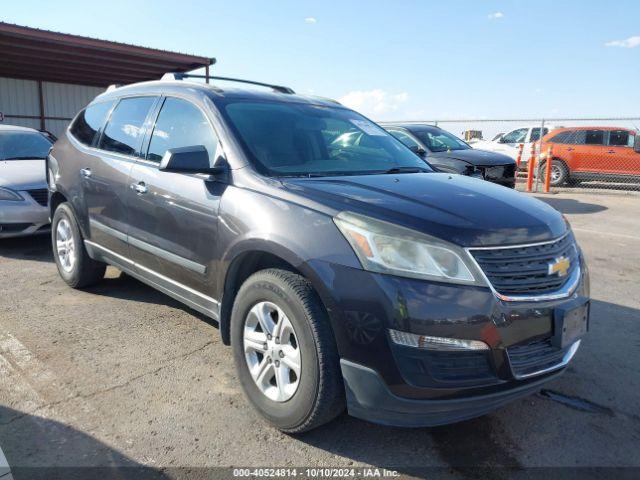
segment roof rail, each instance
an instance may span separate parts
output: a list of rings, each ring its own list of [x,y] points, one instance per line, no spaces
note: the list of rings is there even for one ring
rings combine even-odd
[[[327,97],[315,95],[310,95],[310,97],[329,102],[342,106],[342,103],[335,99]]]
[[[188,78],[197,78],[219,80],[235,82],[267,87],[272,89],[275,91],[286,94],[295,94],[294,90],[288,87],[248,80],[235,78],[195,74],[176,72],[168,73],[163,75],[162,80],[182,80]]]

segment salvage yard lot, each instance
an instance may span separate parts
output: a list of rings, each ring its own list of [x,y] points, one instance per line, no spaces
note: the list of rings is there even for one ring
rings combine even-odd
[[[236,380],[230,348],[222,346],[215,324],[171,299],[110,267],[103,283],[84,291],[71,290],[58,276],[46,237],[1,241],[0,247],[0,445],[16,475],[21,467],[139,465],[160,470],[176,467],[256,466],[387,466],[407,474],[428,466],[455,468],[474,466],[640,466],[640,365],[638,358],[640,323],[640,196],[630,195],[563,193],[540,197],[567,215],[590,264],[592,299],[591,331],[564,376],[549,385],[542,394],[526,398],[485,417],[449,426],[427,429],[402,429],[377,426],[344,415],[324,427],[297,437],[285,435],[263,423],[244,397]]]

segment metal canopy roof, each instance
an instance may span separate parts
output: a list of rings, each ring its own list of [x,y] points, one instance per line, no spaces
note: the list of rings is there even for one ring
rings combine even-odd
[[[0,22],[0,76],[6,77],[97,86],[103,87],[112,84],[127,84],[141,81],[159,79],[167,72],[184,72],[215,64],[216,59],[155,49],[26,27]]]

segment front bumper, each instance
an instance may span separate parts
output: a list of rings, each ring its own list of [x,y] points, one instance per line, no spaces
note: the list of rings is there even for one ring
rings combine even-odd
[[[19,192],[24,199],[23,201],[0,201],[0,238],[6,238],[24,236],[49,232],[49,211],[47,206],[41,205],[25,192]]]
[[[343,359],[340,364],[345,385],[348,412],[352,416],[379,424],[406,427],[430,427],[458,422],[486,414],[522,397],[527,396],[540,390],[542,385],[560,376],[562,371],[529,382],[525,382],[510,389],[475,396],[433,400],[413,399],[398,396],[391,392],[380,376],[372,369]]]
[[[508,402],[536,391],[544,383],[558,376],[576,352],[579,343],[560,349],[553,346],[555,312],[588,302],[588,274],[582,260],[580,281],[574,291],[565,298],[540,301],[522,301],[512,302],[500,300],[489,288],[438,283],[379,274],[320,261],[310,264],[321,279],[321,294],[328,308],[340,355],[349,411],[353,415],[379,423],[408,426],[422,426],[449,423],[484,414]],[[482,341],[488,346],[487,350],[463,352],[443,352],[398,345],[390,340],[389,329],[420,335],[457,339]]]

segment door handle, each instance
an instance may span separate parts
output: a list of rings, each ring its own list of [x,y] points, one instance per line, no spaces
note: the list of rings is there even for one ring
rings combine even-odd
[[[567,151],[572,151],[575,149],[573,148],[567,148]]]
[[[611,154],[615,154],[616,152],[613,150],[609,150],[607,153]]]
[[[85,178],[89,178],[92,174],[92,172],[90,168],[84,168],[80,170],[80,174]]]
[[[137,183],[133,183],[131,186],[132,189],[136,191],[136,193],[140,194],[144,194],[148,192],[148,188],[144,182],[139,182]]]

